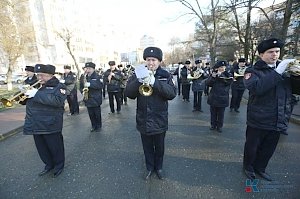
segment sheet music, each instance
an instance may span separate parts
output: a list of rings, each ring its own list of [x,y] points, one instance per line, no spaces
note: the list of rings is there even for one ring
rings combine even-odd
[[[148,76],[149,76],[149,72],[147,68],[147,67],[144,66],[146,65],[140,65],[136,67],[135,68],[135,73],[137,78],[144,78]]]

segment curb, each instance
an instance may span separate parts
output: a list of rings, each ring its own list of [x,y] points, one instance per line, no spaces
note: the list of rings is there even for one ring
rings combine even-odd
[[[17,127],[17,128],[5,133],[1,134],[0,135],[0,141],[1,141],[9,137],[21,132],[23,129],[23,125],[19,127]]]

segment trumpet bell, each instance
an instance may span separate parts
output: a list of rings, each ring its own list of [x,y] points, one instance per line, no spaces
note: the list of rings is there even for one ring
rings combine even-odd
[[[153,90],[151,86],[143,84],[143,86],[142,84],[139,88],[139,93],[144,96],[151,96],[153,92]]]
[[[2,103],[4,107],[12,107],[13,106],[13,102],[7,99],[3,98],[1,98],[1,103]]]

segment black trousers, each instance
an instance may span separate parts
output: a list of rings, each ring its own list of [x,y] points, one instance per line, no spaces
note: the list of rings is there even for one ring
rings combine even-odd
[[[248,126],[247,125],[246,134],[246,141],[244,147],[244,161],[243,159],[244,169],[254,172],[252,171],[256,170],[264,172],[268,164],[268,163],[274,152],[278,143],[280,136],[280,132],[260,129],[255,128]]]
[[[203,91],[196,91],[198,92],[193,92],[194,96],[193,108],[196,110],[201,110],[202,96]]]
[[[41,159],[45,164],[45,169],[50,170],[50,169],[54,169],[54,173],[55,172],[63,168],[64,168],[65,157],[63,136],[61,132],[57,132],[59,133],[47,134],[43,134],[33,135],[33,136],[38,153]]]
[[[108,92],[109,99],[109,103],[112,114],[113,113],[115,112],[114,103],[114,98],[115,98],[117,105],[117,111],[121,111],[121,102],[120,97],[121,93],[119,92]]]
[[[243,96],[244,90],[232,89],[231,92],[232,95],[230,104],[230,108],[233,109],[238,110],[240,106],[241,101]]]
[[[207,96],[209,93],[209,86],[205,84],[204,94]]]
[[[69,95],[67,95],[67,100],[69,107],[70,113],[73,114],[79,113],[79,106],[77,94],[77,90],[76,92],[71,92],[71,94]]]
[[[87,107],[88,112],[91,123],[93,129],[98,129],[102,127],[101,109],[101,107],[100,106],[98,107]]]
[[[189,100],[190,86],[192,85],[188,84],[182,84],[182,91],[183,99],[188,100]]]
[[[122,105],[124,101],[124,103],[127,103],[127,97],[124,91],[125,91],[125,88],[121,88],[120,101]]]
[[[177,84],[178,88],[177,86],[178,90],[178,95],[182,94],[181,93],[181,83],[179,78],[177,78]]]
[[[218,128],[222,128],[223,126],[224,117],[225,107],[218,107],[210,106],[211,118],[211,126],[214,127]]]
[[[141,139],[142,141],[145,158],[146,166],[147,170],[150,171],[158,170],[162,169],[163,164],[164,150],[165,136],[166,132],[164,132],[162,133],[153,135],[149,135],[141,134]]]

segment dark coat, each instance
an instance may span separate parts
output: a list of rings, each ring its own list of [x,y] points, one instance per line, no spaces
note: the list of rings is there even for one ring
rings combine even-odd
[[[63,84],[65,84],[67,89],[67,93],[65,94],[69,95],[72,93],[70,92],[74,92],[77,91],[77,85],[76,87],[77,77],[75,73],[74,75],[74,73],[70,71],[68,74],[64,74],[63,77],[63,78],[65,81],[65,83]]]
[[[26,135],[37,134],[50,134],[60,132],[62,131],[63,124],[63,120],[64,106],[66,98],[66,89],[64,84],[59,83],[59,81],[55,76],[45,83],[37,92],[33,98],[31,98],[26,101],[26,114],[25,121],[23,129],[23,133]]]
[[[88,99],[86,100],[84,100],[86,107],[99,107],[102,103],[102,94],[103,84],[100,79],[100,76],[94,71],[91,75],[91,76],[86,75],[85,77],[87,82],[91,83],[90,84],[90,87],[88,87]],[[82,94],[82,91],[84,87],[84,76],[81,76],[80,81],[80,91]]]
[[[152,95],[147,97],[143,96],[139,93],[139,88],[142,84],[137,79],[136,75],[132,75],[129,79],[125,91],[126,96],[132,99],[137,98],[136,121],[137,128],[140,133],[151,135],[154,134],[159,134],[164,132],[168,130],[168,100],[173,100],[176,96],[176,88],[173,82],[171,74],[164,70],[159,66],[155,74],[155,82],[153,86],[153,91]]]
[[[286,74],[281,75],[277,73],[274,69],[270,68],[264,61],[260,60],[255,63],[255,65],[247,69],[245,73],[244,83],[246,87],[249,91],[249,96],[247,110],[247,125],[248,125],[254,128],[258,128],[267,130],[282,131],[287,131],[289,119],[292,111],[292,96],[290,82],[290,78],[285,75]]]
[[[183,85],[190,84],[190,79],[189,81],[187,77],[189,72],[189,71],[187,67],[185,66],[183,66],[180,71],[180,80]]]
[[[207,103],[211,106],[218,107],[225,107],[229,106],[229,94],[230,86],[233,80],[230,77],[232,77],[231,73],[229,73],[226,71],[222,73],[221,76],[226,78],[230,78],[231,79],[225,79],[218,77],[214,77],[210,76],[206,81],[206,84],[211,87],[212,87],[208,97]]]
[[[25,85],[32,85],[38,81],[38,80],[35,74],[34,74],[32,78],[27,77],[24,82]],[[40,86],[35,86],[37,88]]]
[[[107,91],[110,92],[120,92],[121,90],[121,85],[123,78],[123,76],[120,70],[114,69],[116,70],[112,71],[115,74],[111,79],[109,83],[108,76],[109,76],[111,72],[111,69],[109,69],[104,73],[103,78],[103,80],[107,86]]]

